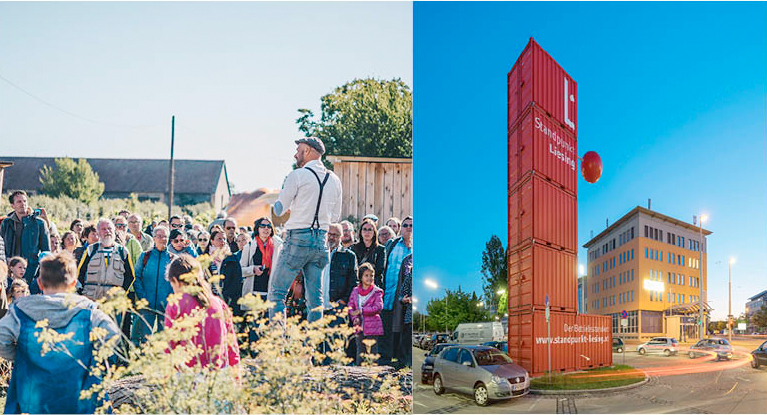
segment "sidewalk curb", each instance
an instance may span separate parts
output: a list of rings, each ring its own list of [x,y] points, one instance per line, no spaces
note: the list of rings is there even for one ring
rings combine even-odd
[[[594,389],[580,390],[539,390],[531,389],[529,393],[532,395],[574,395],[588,393],[613,392],[621,391],[635,388],[644,385],[649,382],[649,376],[645,375],[645,379],[642,381],[633,384],[611,388]]]

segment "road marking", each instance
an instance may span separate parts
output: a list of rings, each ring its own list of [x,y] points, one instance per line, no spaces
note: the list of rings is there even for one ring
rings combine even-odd
[[[528,410],[528,412],[531,412],[537,404],[541,398],[539,397],[535,399],[535,400],[531,405]]]
[[[716,378],[715,380],[715,384],[718,384],[718,381],[720,377],[723,372],[724,371],[719,371],[719,373]]]
[[[749,382],[752,380],[740,377],[737,377],[735,378],[743,381]]]
[[[736,381],[732,388],[726,393],[722,396],[725,396],[732,392],[736,387],[738,384],[738,382]]]

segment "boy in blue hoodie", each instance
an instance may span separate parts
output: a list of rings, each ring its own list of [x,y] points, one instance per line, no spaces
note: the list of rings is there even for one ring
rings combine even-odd
[[[98,327],[106,330],[108,339],[118,334],[119,329],[113,320],[100,310],[93,301],[74,293],[77,280],[77,270],[74,258],[67,252],[47,256],[40,264],[40,277],[36,280],[43,294],[21,298],[12,305],[7,315],[0,320],[0,356],[14,363],[4,413],[93,413],[101,403],[95,393],[90,399],[80,400],[80,392],[99,382],[90,372],[94,364],[93,349],[99,345],[90,339],[91,329]],[[44,329],[35,327],[40,320],[48,320],[47,327],[61,334],[73,333],[72,337],[57,344],[66,348],[71,356],[56,348],[42,355],[42,345],[36,336]]]

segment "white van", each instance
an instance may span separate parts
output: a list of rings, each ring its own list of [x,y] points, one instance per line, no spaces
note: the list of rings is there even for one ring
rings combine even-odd
[[[491,341],[505,341],[504,328],[500,322],[482,322],[478,323],[462,323],[458,325],[452,336],[453,343],[471,345],[480,345],[483,343]]]

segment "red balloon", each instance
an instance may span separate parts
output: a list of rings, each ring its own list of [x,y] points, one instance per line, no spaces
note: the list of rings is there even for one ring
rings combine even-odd
[[[581,172],[585,180],[590,183],[594,183],[598,181],[601,176],[602,172],[602,162],[600,157],[597,153],[593,151],[589,151],[582,156]]]

